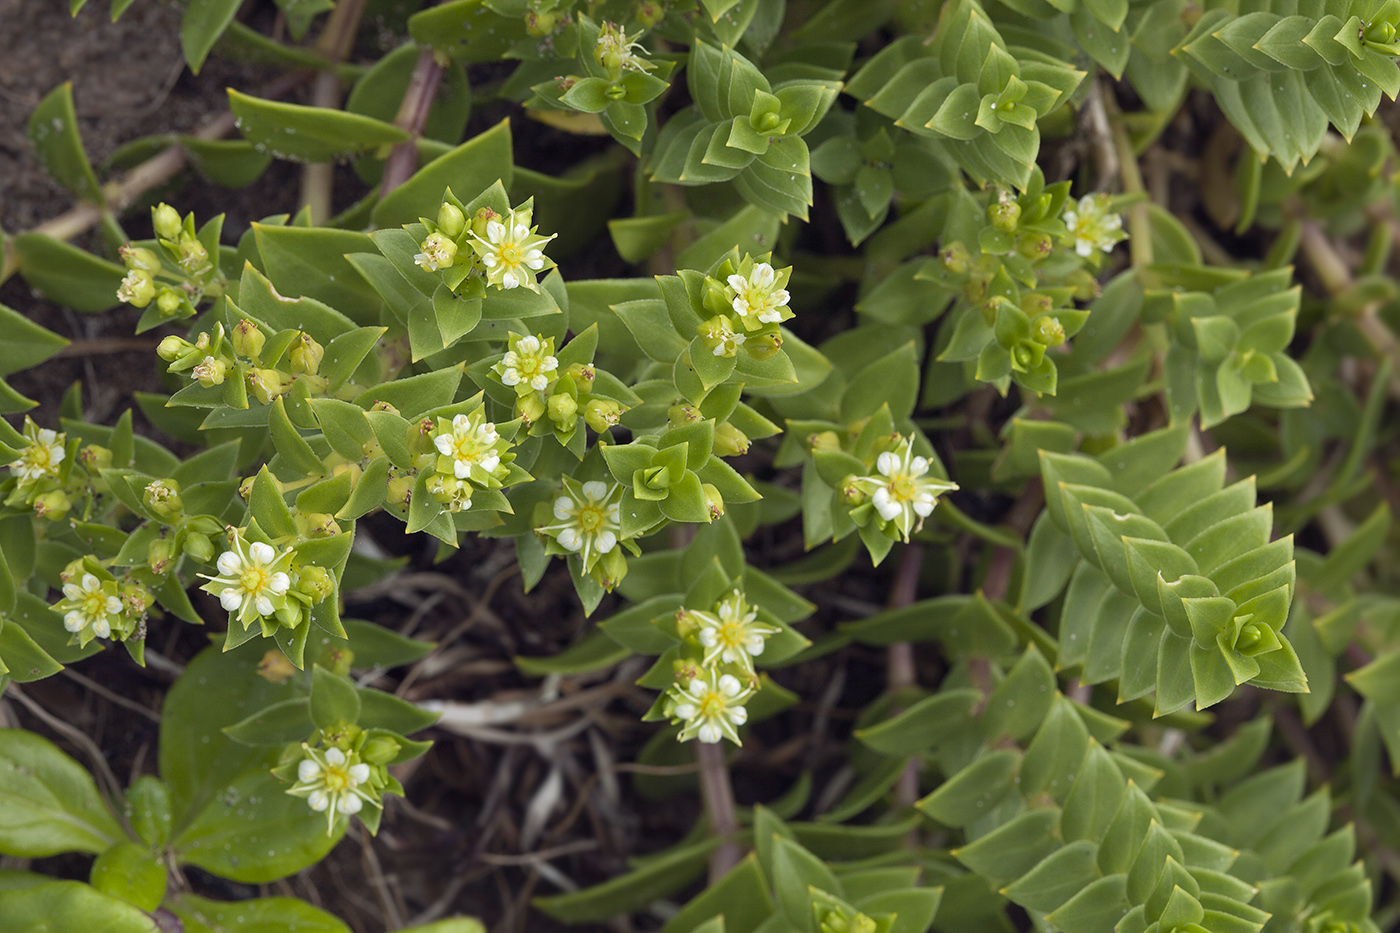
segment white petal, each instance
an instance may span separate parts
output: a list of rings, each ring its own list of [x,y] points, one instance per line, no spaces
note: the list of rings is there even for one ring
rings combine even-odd
[[[254,542],[249,549],[249,557],[251,562],[256,565],[269,565],[275,561],[276,557],[276,553],[272,547],[264,542]]]
[[[255,608],[258,614],[265,617],[269,617],[273,615],[275,611],[271,602],[266,596],[257,596],[254,601]]]
[[[528,226],[517,224],[513,230],[513,238],[517,241],[524,240],[529,234]]]
[[[749,303],[742,297],[735,297],[732,302],[732,306],[735,312],[741,316],[747,316],[751,310]]]
[[[728,285],[736,291],[741,292],[745,291],[749,286],[749,282],[743,276],[736,274],[731,274],[726,280]]]
[[[745,724],[747,720],[747,709],[741,707],[732,707],[726,710],[725,714],[732,724],[736,726]]]
[[[889,521],[893,520],[903,512],[902,506],[892,500],[887,489],[881,488],[872,496],[872,502],[882,519]]]
[[[698,712],[698,707],[689,703],[683,703],[673,706],[673,714],[678,718],[685,720],[693,719]]]
[[[737,696],[741,689],[741,685],[736,677],[729,674],[722,675],[718,682],[718,686],[721,692],[729,697]]]
[[[914,510],[920,517],[927,517],[933,512],[936,503],[934,497],[928,494],[916,496],[912,504]]]
[[[691,681],[688,687],[689,692],[696,697],[703,697],[708,689],[708,685],[701,679],[697,677]]]
[[[84,627],[86,621],[84,616],[76,610],[68,611],[64,616],[64,626],[67,631],[72,632],[78,632]]]
[[[369,781],[370,772],[370,768],[368,764],[364,763],[358,763],[349,769],[349,775],[351,780],[356,784],[361,784]]]
[[[551,372],[556,370],[558,366],[558,359],[552,356],[546,356],[541,363],[540,369],[545,372]]]
[[[576,507],[573,499],[567,496],[561,496],[556,498],[553,508],[553,513],[556,519],[563,521],[570,519],[573,515],[573,511]]]
[[[911,459],[908,472],[911,477],[918,477],[927,473],[929,468],[929,460],[920,456],[916,456]]]
[[[503,384],[513,387],[520,383],[521,377],[517,369],[512,368],[506,368],[501,377]]]
[[[325,757],[328,764],[335,767],[342,767],[345,763],[346,757],[343,751],[335,747],[330,747],[325,753]]]
[[[110,636],[111,629],[108,621],[105,617],[94,620],[93,625],[93,631],[97,636],[105,638]]]
[[[616,545],[617,541],[616,535],[612,531],[604,530],[597,533],[595,540],[595,548],[599,554],[606,554],[611,552]]]
[[[759,263],[754,266],[751,276],[751,280],[755,286],[761,289],[768,289],[774,284],[776,277],[773,267],[767,263]]]
[[[350,794],[340,798],[337,808],[341,813],[349,815],[357,814],[362,809],[363,803],[360,797]]]
[[[290,580],[289,575],[283,572],[275,572],[271,577],[268,584],[268,588],[276,595],[283,595],[288,591],[290,584]]]
[[[533,354],[539,351],[541,347],[539,339],[532,335],[527,335],[519,339],[516,345],[518,351],[528,354]]]
[[[495,471],[499,465],[500,461],[500,456],[494,451],[483,456],[480,461],[481,468],[489,473]]]
[[[470,421],[465,414],[457,414],[452,421],[452,426],[455,432],[466,432],[470,427]]]
[[[506,233],[506,229],[504,225],[498,221],[493,220],[487,222],[487,234],[490,241],[494,244],[500,243]]]
[[[520,280],[518,276],[512,272],[508,271],[502,274],[502,287],[505,289],[513,289],[519,286]]]
[[[105,599],[104,607],[107,613],[112,614],[120,613],[122,610],[122,605],[120,601],[117,597],[110,596]]]
[[[771,294],[771,299],[774,306],[779,307],[787,305],[790,300],[790,295],[788,291],[784,289],[778,289]]]
[[[591,502],[598,503],[605,499],[608,493],[608,488],[606,484],[600,481],[590,481],[583,484],[582,489],[584,494]]]
[[[471,464],[463,459],[457,459],[453,465],[455,479],[469,479]]]
[[[719,742],[722,736],[720,729],[715,723],[707,722],[698,729],[697,738],[703,743],[710,744],[714,744]]]
[[[63,584],[62,591],[66,599],[75,600],[80,598],[82,594],[82,590],[76,585],[71,583]]]
[[[531,387],[538,391],[543,391],[548,387],[549,381],[548,377],[541,373],[536,375],[530,380]]]
[[[710,648],[714,647],[718,641],[718,633],[712,628],[703,628],[698,634],[698,638],[703,647]]]
[[[330,800],[329,796],[324,790],[318,789],[313,791],[307,796],[307,801],[312,810],[318,812],[323,812],[328,808]]]
[[[576,528],[564,528],[559,533],[557,537],[558,544],[571,552],[576,552],[580,550],[583,542],[581,533]]]
[[[497,257],[493,254],[488,253],[483,256],[482,257],[483,264],[489,268],[493,268],[497,265],[498,261]]]
[[[221,606],[227,611],[232,612],[238,610],[242,603],[242,595],[240,590],[235,587],[226,587],[219,595]]]
[[[100,581],[93,574],[84,574],[81,581],[82,589],[89,593],[94,593],[101,589]]]
[[[313,760],[308,758],[301,761],[298,766],[297,776],[299,781],[304,782],[311,782],[320,776],[322,772],[320,765]]]
[[[446,435],[439,435],[434,438],[434,445],[441,454],[445,456],[453,456],[453,439]]]
[[[883,475],[889,477],[893,477],[897,471],[900,465],[899,459],[895,453],[887,451],[880,454],[877,460],[877,470]]]
[[[542,269],[544,265],[543,259],[539,258],[528,258],[524,260],[524,264],[533,271],[538,271]]]

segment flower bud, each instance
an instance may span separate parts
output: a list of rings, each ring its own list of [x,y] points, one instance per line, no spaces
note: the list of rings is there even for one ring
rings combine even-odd
[[[381,412],[387,412],[392,414],[399,415],[400,411],[392,403],[381,400],[376,402],[371,406],[370,411]]]
[[[1367,43],[1385,45],[1393,43],[1396,37],[1396,28],[1394,24],[1383,21],[1378,21],[1372,23],[1363,30],[1363,38]]]
[[[1014,232],[1017,228],[1022,211],[1019,205],[1013,200],[1002,200],[988,207],[988,215],[992,225],[997,230],[1008,233]]]
[[[725,505],[721,494],[717,487],[712,484],[704,483],[701,488],[707,503],[711,520],[719,519],[725,512]]]
[[[670,477],[668,468],[664,466],[656,466],[641,469],[641,475],[642,485],[650,490],[661,491],[669,489]]]
[[[183,504],[180,494],[178,482],[172,479],[159,479],[148,484],[143,491],[143,501],[150,510],[163,519],[175,519],[183,513]]]
[[[580,395],[585,395],[591,393],[596,377],[596,369],[590,364],[575,363],[570,365],[563,374],[572,379]]]
[[[179,213],[171,206],[163,202],[152,210],[152,218],[154,230],[158,237],[165,240],[176,240],[182,232],[182,221]]]
[[[1048,316],[1036,317],[1032,322],[1031,331],[1032,340],[1046,347],[1057,347],[1065,343],[1066,337],[1062,323],[1056,318]]]
[[[692,611],[682,607],[675,614],[675,623],[678,636],[682,639],[688,639],[698,631],[700,626]],[[678,661],[677,664],[684,663]]]
[[[399,510],[406,510],[409,505],[411,493],[414,483],[412,477],[402,476],[395,476],[389,480],[387,484],[386,501],[389,505]]]
[[[489,222],[499,219],[500,215],[495,211],[487,206],[477,211],[473,217],[472,221],[471,230],[474,235],[483,239],[487,239],[487,226]]]
[[[722,422],[716,426],[714,433],[713,454],[722,457],[737,456],[747,453],[750,445],[749,438],[741,431],[728,422]]]
[[[248,476],[241,481],[239,486],[238,493],[241,499],[245,502],[249,500],[256,476]]]
[[[657,0],[642,0],[638,6],[634,17],[643,28],[650,28],[656,26],[665,16],[665,9],[663,4]]]
[[[541,399],[540,393],[533,392],[524,396],[517,396],[515,412],[521,418],[527,428],[545,415],[547,410],[545,401]]]
[[[808,449],[814,452],[821,450],[834,451],[841,449],[841,442],[839,437],[834,431],[828,430],[809,435],[807,439]]]
[[[227,369],[227,365],[223,361],[211,356],[205,356],[202,362],[193,368],[190,374],[203,387],[208,388],[220,385],[224,382]]]
[[[67,494],[61,490],[55,490],[38,497],[34,503],[35,513],[40,517],[52,521],[56,521],[64,517],[72,505],[71,500]]]
[[[177,316],[184,306],[184,300],[180,292],[172,288],[161,286],[155,299],[157,308],[162,315],[168,318]]]
[[[940,257],[945,269],[953,275],[965,275],[970,271],[971,257],[966,247],[960,242],[954,242],[945,246],[940,253]]]
[[[282,376],[278,371],[269,369],[256,368],[249,370],[246,377],[248,392],[258,401],[263,404],[271,404],[273,400],[282,394]]]
[[[133,619],[141,619],[155,602],[154,595],[146,586],[133,582],[126,582],[119,587],[119,595],[128,616]]]
[[[146,559],[149,570],[160,576],[170,569],[174,555],[171,541],[164,538],[153,540],[148,547]]]
[[[160,358],[169,362],[173,362],[182,356],[194,350],[194,346],[187,341],[175,335],[171,335],[162,339],[157,349],[157,354]]]
[[[330,537],[339,533],[340,529],[333,516],[327,513],[313,512],[303,512],[296,515],[297,522],[306,536],[313,538]]]
[[[625,578],[628,569],[626,560],[621,547],[615,547],[595,563],[590,575],[606,592],[610,592]]]
[[[144,308],[152,301],[156,293],[156,287],[154,281],[149,273],[139,270],[130,270],[121,282],[117,291],[117,299],[138,308]]]
[[[577,418],[578,405],[576,400],[566,393],[558,393],[549,398],[547,408],[549,418],[562,428],[573,424]]]
[[[767,111],[758,115],[756,119],[750,119],[751,127],[761,135],[777,132],[783,121],[777,111]]]
[[[783,341],[780,333],[775,330],[767,333],[762,333],[749,337],[742,346],[754,360],[763,361],[770,359],[780,351]]]
[[[194,238],[188,238],[181,241],[176,250],[178,264],[182,270],[191,275],[197,274],[209,267],[209,255],[204,245]]]
[[[1048,234],[1040,233],[1025,233],[1018,242],[1017,249],[1021,256],[1029,260],[1034,261],[1048,257],[1053,250],[1053,240]]]
[[[584,407],[584,418],[589,427],[600,434],[618,424],[624,408],[618,403],[610,399],[595,398],[589,400]]]
[[[461,209],[449,202],[444,202],[439,209],[436,220],[437,227],[442,234],[451,239],[456,239],[465,229],[465,217]]]
[[[230,338],[234,352],[240,356],[256,361],[266,341],[266,337],[254,322],[247,319],[241,319],[234,328]]]
[[[838,490],[838,495],[842,504],[853,508],[863,504],[867,501],[868,497],[856,484],[857,476],[851,475],[842,481]]]
[[[388,736],[378,735],[367,740],[360,753],[361,760],[373,765],[386,765],[398,755],[402,748],[401,744]]]
[[[159,272],[162,266],[159,256],[152,250],[142,247],[136,247],[126,244],[119,249],[119,255],[128,270],[140,271],[152,274]]]
[[[260,677],[273,684],[282,684],[297,673],[297,669],[285,656],[280,649],[271,649],[265,653],[257,667],[257,671]]]
[[[310,598],[313,604],[320,602],[329,596],[334,592],[334,579],[326,569],[315,565],[307,565],[296,570],[296,591]]]
[[[197,561],[208,564],[214,559],[214,548],[211,539],[205,534],[198,532],[189,532],[186,537],[184,543],[184,551]]]
[[[82,574],[88,572],[84,558],[80,557],[71,561],[60,571],[59,578],[62,583],[69,583],[81,577]]]
[[[315,375],[324,356],[324,348],[307,333],[301,332],[293,343],[289,355],[289,361],[293,372],[308,375]]]
[[[78,452],[78,458],[83,467],[91,474],[96,474],[112,465],[112,454],[111,449],[97,445],[86,445]]]
[[[857,912],[850,916],[845,915],[843,911],[835,909],[829,909],[819,923],[820,933],[875,933],[877,925],[873,919],[863,913]]]
[[[551,34],[557,24],[558,18],[554,12],[538,12],[531,10],[526,13],[525,21],[527,35],[538,38]]]
[[[687,404],[672,405],[668,410],[668,420],[671,425],[682,425],[696,423],[704,420],[704,416],[694,406]]]

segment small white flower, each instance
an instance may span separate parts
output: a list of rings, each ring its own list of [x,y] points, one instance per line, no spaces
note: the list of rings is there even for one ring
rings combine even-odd
[[[620,485],[595,481],[585,482],[581,486],[566,476],[564,493],[556,498],[553,505],[553,515],[557,523],[540,527],[539,531],[554,538],[565,550],[579,554],[586,572],[590,571],[599,558],[609,553],[617,546],[620,529]]]
[[[558,359],[548,352],[552,344],[552,340],[544,342],[533,334],[513,339],[513,348],[506,353],[500,365],[500,378],[505,385],[525,390],[546,391],[553,380],[550,375],[558,370]]]
[[[328,836],[333,832],[336,819],[339,814],[353,815],[361,811],[365,802],[376,807],[380,806],[380,799],[368,786],[372,771],[368,764],[359,761],[357,753],[352,752],[348,755],[339,748],[314,749],[303,743],[306,756],[297,766],[297,782],[286,792],[292,795],[304,797],[313,811],[328,813]]]
[[[111,638],[114,623],[119,625],[123,608],[115,582],[99,580],[93,573],[84,573],[78,583],[67,582],[62,588],[64,599],[54,605],[54,610],[62,615],[65,629],[76,636],[84,645],[94,637]]]
[[[891,524],[906,543],[911,531],[922,525],[922,521],[932,513],[936,505],[938,495],[958,487],[955,483],[927,476],[931,464],[925,457],[912,455],[912,438],[905,438],[901,447],[880,454],[876,462],[877,475],[854,478],[853,486],[870,497],[870,502],[882,523]]]
[[[608,69],[617,72],[629,71],[646,72],[653,70],[656,66],[637,53],[646,51],[641,45],[628,36],[623,28],[613,23],[604,23],[594,50],[595,60]]]
[[[231,613],[247,628],[256,617],[270,619],[287,604],[286,598],[291,582],[288,572],[292,551],[289,547],[279,555],[272,546],[263,542],[246,543],[240,534],[235,533],[229,550],[222,553],[216,561],[218,576],[199,575],[209,581],[201,588],[218,597],[223,608]]]
[[[696,637],[705,651],[702,663],[711,666],[722,662],[737,665],[752,674],[753,659],[763,653],[767,637],[779,633],[779,628],[759,623],[757,610],[749,606],[739,590],[735,589],[719,603],[716,613],[693,611],[688,614],[698,625]]]
[[[487,271],[487,283],[506,290],[522,287],[538,292],[536,274],[544,269],[549,262],[541,250],[555,236],[545,237],[537,235],[530,226],[531,212],[512,210],[501,220],[487,221],[485,239],[473,233],[471,244]]]
[[[428,480],[427,487],[430,494],[450,512],[464,511],[471,506],[473,486],[467,480],[436,473]]]
[[[1107,212],[1108,200],[1104,195],[1092,194],[1079,199],[1076,209],[1065,210],[1061,218],[1067,228],[1068,234],[1073,240],[1076,253],[1082,257],[1089,258],[1096,249],[1106,253],[1111,251],[1116,244],[1126,237],[1122,232],[1122,219],[1120,215]]]
[[[502,441],[494,423],[485,420],[479,409],[471,415],[458,414],[434,436],[434,444],[440,455],[438,465],[439,472],[451,475],[458,479],[472,479],[474,467],[488,475],[494,473],[500,465]]]
[[[677,740],[684,742],[697,737],[702,743],[713,744],[725,737],[736,744],[741,744],[736,728],[747,722],[747,712],[743,704],[756,691],[752,685],[746,686],[736,677],[712,666],[706,668],[691,680],[687,688],[675,683],[668,692],[669,714],[673,721],[683,725]]]
[[[432,233],[424,241],[422,245],[422,252],[415,254],[414,259],[415,263],[430,271],[435,271],[449,267],[453,264],[457,248],[456,243],[439,233]]]
[[[29,442],[22,450],[18,459],[9,465],[11,472],[17,479],[20,486],[30,485],[50,476],[56,477],[66,454],[65,448],[66,436],[49,429],[41,429],[27,418],[24,433]]]
[[[755,264],[747,276],[737,273],[729,275],[726,283],[736,293],[731,305],[748,330],[758,329],[762,324],[778,323],[792,316],[791,311],[783,311],[790,301],[790,294],[781,285],[778,274],[770,264],[764,262]]]

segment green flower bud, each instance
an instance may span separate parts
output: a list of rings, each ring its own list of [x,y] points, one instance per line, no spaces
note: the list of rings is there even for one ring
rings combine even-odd
[[[1396,28],[1394,24],[1382,21],[1372,23],[1363,30],[1363,38],[1367,43],[1385,45],[1393,43],[1396,37]]]
[[[540,393],[533,392],[528,395],[522,396],[517,396],[516,407],[516,413],[524,422],[527,427],[545,416],[547,410],[545,401],[540,398]]]
[[[545,12],[527,11],[525,17],[526,31],[529,36],[537,38],[546,36],[553,32],[559,19],[554,12]]]
[[[256,361],[266,341],[266,337],[254,322],[247,319],[241,319],[234,328],[230,338],[234,352],[240,356]]]
[[[227,363],[212,356],[205,356],[202,362],[197,365],[191,370],[190,375],[203,387],[208,388],[220,385],[224,382],[227,369]]]
[[[331,537],[339,533],[340,529],[333,516],[327,513],[311,512],[298,512],[295,516],[297,525],[304,535],[311,538]]]
[[[40,517],[52,521],[56,521],[64,517],[72,506],[71,498],[61,490],[55,490],[40,496],[34,502],[34,511]]]
[[[714,454],[722,457],[737,456],[747,453],[750,445],[749,438],[741,431],[728,422],[722,422],[715,427],[713,450]]]
[[[385,412],[397,415],[401,414],[397,407],[386,401],[377,401],[371,406],[370,411]]]
[[[120,598],[125,607],[127,615],[134,619],[141,619],[155,602],[154,595],[146,586],[132,582],[128,582],[121,585],[119,590]]]
[[[1048,234],[1038,233],[1027,233],[1022,236],[1017,245],[1018,252],[1026,259],[1034,261],[1048,257],[1053,250],[1054,242]]]
[[[1013,200],[1005,200],[992,204],[988,209],[988,215],[992,225],[995,229],[1008,233],[1014,232],[1018,226],[1022,208]]]
[[[601,433],[618,424],[624,409],[619,403],[610,399],[597,398],[588,400],[584,407],[584,418],[589,427],[596,432]]]
[[[566,393],[559,393],[549,398],[547,407],[549,418],[561,427],[572,425],[577,417],[578,405],[576,400]]]
[[[209,255],[204,245],[194,238],[188,238],[181,241],[176,250],[178,266],[189,275],[196,275],[209,267]]]
[[[1034,318],[1031,327],[1031,334],[1034,341],[1046,347],[1057,347],[1065,343],[1066,337],[1063,325],[1058,319],[1048,316]]]
[[[660,491],[669,489],[670,477],[668,468],[664,466],[656,466],[642,469],[642,485],[649,489]]]
[[[97,445],[87,445],[80,449],[78,456],[79,461],[88,472],[95,475],[112,465],[112,453],[110,449]]]
[[[390,479],[387,484],[386,501],[392,507],[399,510],[407,510],[414,482],[411,477],[403,476],[397,476]]]
[[[695,661],[687,659],[678,659],[673,662],[673,674],[677,682],[686,685],[702,674],[702,669]]]
[[[842,910],[832,909],[827,911],[819,924],[820,933],[875,933],[877,926],[874,920],[863,913],[857,912],[848,917]]]
[[[717,487],[712,484],[704,483],[701,488],[708,506],[711,521],[717,519],[725,514],[725,505],[721,494]]]
[[[293,343],[289,355],[289,361],[293,372],[308,375],[315,375],[324,356],[324,348],[308,334],[301,332]]]
[[[157,575],[161,575],[171,568],[174,555],[171,541],[164,538],[153,540],[148,547],[146,559],[149,569]]]
[[[128,270],[140,271],[152,274],[159,272],[162,266],[159,256],[152,250],[142,247],[136,247],[126,244],[119,249],[119,254]]]
[[[172,288],[161,286],[155,299],[157,308],[164,317],[176,317],[184,306],[184,300],[180,292]]]
[[[668,410],[668,420],[671,425],[680,425],[696,423],[704,420],[704,416],[694,406],[687,404],[672,405]]]
[[[156,286],[153,279],[149,273],[139,270],[130,270],[123,279],[117,291],[118,300],[132,305],[139,308],[144,308],[154,299],[156,292]]]
[[[564,372],[564,376],[572,379],[580,395],[585,395],[591,393],[596,377],[596,369],[590,364],[575,363],[570,365]]]
[[[158,237],[165,240],[176,240],[182,232],[182,220],[179,213],[171,206],[163,202],[152,210],[152,219],[155,232]]]
[[[945,246],[940,253],[940,258],[946,270],[955,275],[964,275],[968,273],[971,267],[971,257],[969,252],[961,242],[954,242]]]
[[[483,239],[487,239],[487,227],[488,223],[494,220],[499,220],[500,215],[495,211],[487,206],[477,211],[473,217],[471,227],[471,232],[476,236]]]
[[[1024,372],[1033,369],[1039,365],[1044,355],[1044,346],[1031,340],[1023,340],[1018,342],[1011,348],[1010,353],[1013,369]]]
[[[326,569],[315,565],[308,565],[295,570],[296,580],[295,587],[297,592],[311,599],[312,603],[318,603],[334,593],[334,579]]]
[[[868,496],[856,483],[858,477],[852,475],[843,480],[838,490],[838,495],[842,504],[852,508],[860,506],[868,500]]]
[[[171,335],[162,339],[157,349],[157,354],[161,359],[172,362],[195,349],[194,345],[177,336]]]
[[[263,404],[271,404],[273,400],[281,395],[284,389],[282,374],[276,370],[259,368],[249,369],[246,377],[248,392],[258,401]]]
[[[465,217],[461,209],[449,202],[444,202],[440,207],[437,215],[436,222],[439,231],[447,237],[455,240],[465,229]]]
[[[828,430],[809,435],[807,439],[808,448],[814,452],[821,450],[834,451],[842,449],[839,436],[834,431]]]
[[[780,333],[776,331],[750,336],[743,345],[743,349],[756,360],[763,361],[770,359],[780,351],[783,341]]]
[[[210,563],[214,557],[214,548],[211,539],[205,534],[198,532],[189,532],[186,537],[184,543],[184,551],[197,561],[204,563]]]
[[[635,17],[639,24],[645,28],[655,27],[665,16],[665,9],[663,4],[657,0],[643,0],[638,5]]]
[[[316,663],[336,675],[345,676],[349,674],[353,663],[354,653],[346,647],[333,645],[326,645]]]
[[[610,592],[625,578],[627,571],[627,563],[621,547],[615,547],[595,563],[590,575],[606,592]]]
[[[144,488],[143,499],[147,507],[158,516],[165,519],[175,519],[183,513],[183,504],[180,494],[179,483],[172,479],[160,479],[150,483]]]
[[[378,735],[369,739],[362,748],[360,755],[362,760],[373,765],[386,765],[398,755],[402,748],[401,744],[388,736]]]

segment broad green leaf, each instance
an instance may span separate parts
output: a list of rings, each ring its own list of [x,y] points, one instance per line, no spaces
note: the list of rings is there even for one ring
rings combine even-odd
[[[382,198],[371,214],[373,222],[377,227],[394,227],[416,221],[420,217],[435,217],[448,187],[461,201],[468,203],[499,180],[506,189],[510,187],[513,167],[510,125],[507,119],[432,161],[415,173],[412,178]]]
[[[0,730],[0,853],[24,857],[42,857],[73,850],[100,853],[124,837],[87,771],[43,737],[21,729]]]
[[[116,293],[127,271],[123,266],[103,259],[67,243],[39,233],[20,233],[9,241],[19,262],[19,271],[31,287],[49,300],[81,312],[92,313],[109,310],[119,304]]]
[[[984,754],[972,764],[952,777],[931,794],[917,802],[918,809],[931,818],[945,825],[959,827],[968,825],[990,811],[1015,789],[1015,784],[1023,756],[1018,752],[1001,748]]]
[[[242,4],[242,0],[191,0],[183,16],[181,30],[181,41],[185,59],[194,73],[198,74],[208,54],[233,19]]]
[[[688,903],[665,924],[664,933],[692,933],[713,917],[722,918],[725,933],[752,933],[773,912],[773,904],[768,892],[768,883],[759,865],[756,854],[751,853],[732,869]]]
[[[65,82],[43,98],[31,114],[28,126],[28,135],[41,164],[49,174],[80,199],[101,205],[104,201],[97,178],[83,148],[74,108],[71,82]]]
[[[184,924],[184,933],[349,933],[349,928],[336,917],[299,899],[287,897],[273,897],[227,902],[214,901],[187,892],[170,900],[169,908]],[[479,926],[462,933],[480,933]]]
[[[119,899],[102,893],[87,885],[69,881],[48,881],[29,887],[0,891],[0,917],[4,917],[6,933],[64,933],[81,930],[97,933],[161,933],[150,915]]]
[[[337,110],[266,100],[228,89],[229,99],[239,130],[261,152],[266,152],[278,158],[306,162],[329,162],[408,140],[408,134],[397,126],[357,114]]]

